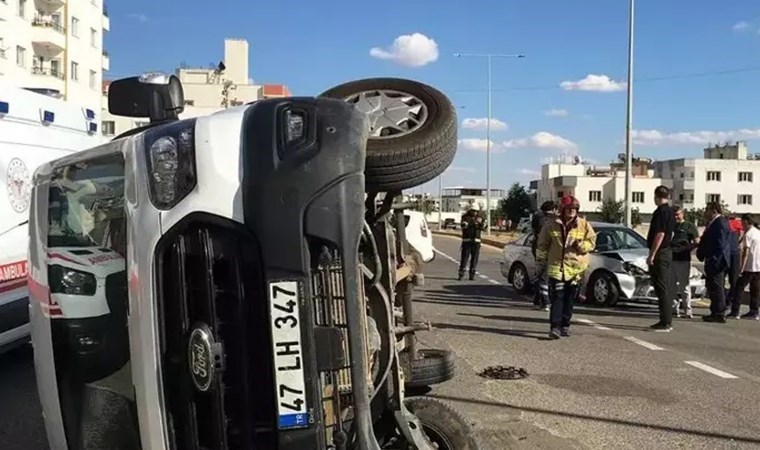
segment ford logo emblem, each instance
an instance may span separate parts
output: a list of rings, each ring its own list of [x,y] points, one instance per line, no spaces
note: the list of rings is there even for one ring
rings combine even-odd
[[[217,371],[222,370],[222,358],[221,345],[215,343],[211,331],[207,325],[203,324],[199,324],[192,327],[189,338],[187,351],[189,370],[194,385],[197,390],[204,393],[210,389],[215,378]]]

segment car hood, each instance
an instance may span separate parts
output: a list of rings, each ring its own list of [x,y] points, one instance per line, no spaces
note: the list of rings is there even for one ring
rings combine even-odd
[[[634,249],[600,252],[599,255],[616,259],[623,262],[630,262],[646,270],[647,268],[646,259],[649,251],[645,248],[638,249]]]

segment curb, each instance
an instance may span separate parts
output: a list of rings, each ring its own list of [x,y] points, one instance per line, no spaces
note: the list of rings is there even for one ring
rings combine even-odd
[[[506,243],[501,241],[496,240],[487,238],[482,238],[481,243],[495,248],[502,249],[505,247]],[[437,230],[431,230],[434,235],[447,236],[453,238],[460,238],[460,234],[446,232]]]

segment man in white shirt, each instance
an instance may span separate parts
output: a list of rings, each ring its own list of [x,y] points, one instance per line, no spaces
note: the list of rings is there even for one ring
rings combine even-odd
[[[757,227],[757,223],[754,217],[749,214],[744,214],[741,218],[744,231],[744,235],[742,239],[742,248],[740,268],[741,268],[741,275],[736,286],[736,294],[732,300],[731,311],[728,317],[756,320],[760,320],[760,231]],[[741,301],[744,290],[749,283],[750,289],[750,312],[740,316]]]

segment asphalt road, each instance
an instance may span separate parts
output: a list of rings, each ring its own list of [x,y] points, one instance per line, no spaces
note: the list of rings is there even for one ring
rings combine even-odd
[[[647,328],[658,320],[656,307],[645,305],[626,305],[613,309],[576,306],[572,337],[554,341],[548,340],[548,313],[531,309],[530,299],[516,294],[506,283],[499,270],[500,251],[483,246],[478,276],[475,281],[456,281],[459,242],[455,239],[436,236],[437,258],[426,266],[426,286],[417,294],[416,315],[432,323],[435,330],[419,336],[423,345],[448,347],[456,353],[460,365],[456,379],[435,387],[430,394],[455,403],[472,421],[492,448],[664,448],[715,449],[760,448],[760,406],[755,398],[760,381],[760,322],[734,320],[724,325],[704,323],[700,320],[676,319],[672,334],[653,333]],[[524,367],[530,375],[522,380],[486,380],[476,374],[491,364]],[[697,316],[707,312],[705,308],[696,308]]]
[[[655,449],[660,448],[721,449],[760,448],[760,406],[756,400],[760,379],[760,322],[734,321],[722,325],[684,319],[675,321],[675,330],[669,334],[652,333],[646,328],[657,320],[657,310],[650,306],[622,306],[611,310],[577,306],[572,337],[556,341],[547,340],[547,312],[531,310],[530,299],[516,294],[501,276],[498,264],[500,251],[484,247],[476,281],[456,281],[457,239],[436,236],[437,258],[426,266],[426,285],[415,294],[417,318],[432,322],[435,330],[418,335],[421,346],[451,348],[457,357],[458,369],[455,379],[434,387],[429,394],[454,404],[471,421],[489,449],[573,449],[578,448]],[[31,347],[27,346],[0,356],[0,450],[35,450],[47,448],[35,384]],[[487,380],[476,375],[491,364],[524,367],[530,375],[521,381]]]

